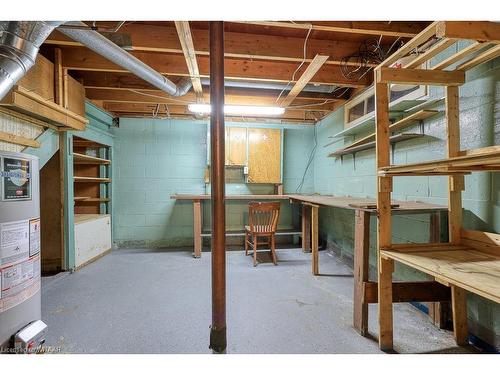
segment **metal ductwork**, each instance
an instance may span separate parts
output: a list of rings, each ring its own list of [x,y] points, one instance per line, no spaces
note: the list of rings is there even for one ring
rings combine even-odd
[[[54,29],[65,23],[56,21],[0,21],[0,100],[9,92],[19,79],[23,77],[34,64],[41,45]],[[91,29],[82,22],[69,22],[67,27],[62,26],[59,31],[116,64],[136,75],[147,82],[172,96],[183,96],[191,89],[192,83],[189,77],[183,78],[177,85],[148,66],[99,33]]]
[[[0,100],[9,92],[19,79],[23,77],[27,72],[35,63],[36,57],[40,46],[55,28],[62,22],[52,21],[2,21],[0,23]]]
[[[71,27],[64,27],[64,25],[57,30],[72,39],[82,44],[91,50],[139,77],[157,88],[167,93],[172,96],[182,96],[186,94],[192,86],[192,81],[188,78],[184,78],[177,85],[111,41],[96,31],[89,29],[85,23],[81,22],[69,22],[65,24]]]

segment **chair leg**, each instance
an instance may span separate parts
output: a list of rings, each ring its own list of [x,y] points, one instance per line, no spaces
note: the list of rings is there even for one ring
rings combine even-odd
[[[245,232],[245,254],[247,257],[248,253],[248,232]]]
[[[257,236],[253,235],[253,263],[254,267],[257,266]]]
[[[277,260],[275,248],[275,238],[274,234],[272,235],[271,236],[271,254],[274,265],[277,265]]]

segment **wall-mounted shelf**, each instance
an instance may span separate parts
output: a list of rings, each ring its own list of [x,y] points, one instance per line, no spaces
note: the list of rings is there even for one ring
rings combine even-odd
[[[109,198],[101,198],[83,197],[74,197],[75,202],[109,202]]]
[[[73,159],[75,164],[111,164],[110,160],[96,157],[78,153],[73,153]]]
[[[327,155],[330,157],[339,157],[344,155],[353,154],[357,152],[373,148],[375,148],[375,141],[372,142],[361,144],[357,146],[349,148],[344,148],[336,151]],[[404,133],[396,135],[390,137],[390,143],[393,144],[403,141],[417,138],[425,136],[424,134],[416,133]]]
[[[91,183],[110,183],[112,179],[108,178],[90,177],[79,176],[74,176],[74,182]]]

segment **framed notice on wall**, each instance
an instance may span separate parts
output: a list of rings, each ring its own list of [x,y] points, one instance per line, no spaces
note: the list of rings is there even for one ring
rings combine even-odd
[[[2,200],[6,201],[17,200],[24,200],[31,199],[31,162],[25,159],[10,157],[4,157],[2,160],[1,179],[2,177]]]

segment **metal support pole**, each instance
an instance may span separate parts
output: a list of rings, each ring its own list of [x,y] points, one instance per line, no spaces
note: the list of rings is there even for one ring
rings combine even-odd
[[[214,353],[225,353],[227,344],[226,333],[226,318],[225,237],[225,180],[224,171],[225,158],[224,99],[224,26],[223,22],[210,21],[210,92],[211,112],[210,127],[211,149],[211,194],[212,216],[212,247],[211,251],[212,261],[212,322],[210,334],[210,347]]]

